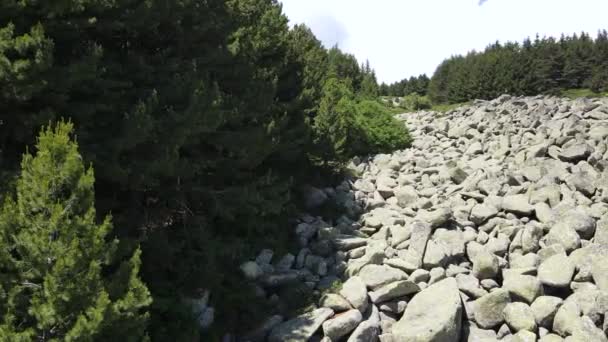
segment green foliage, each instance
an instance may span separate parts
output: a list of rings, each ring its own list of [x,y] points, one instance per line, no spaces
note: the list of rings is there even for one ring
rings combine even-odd
[[[344,161],[353,156],[353,147],[357,144],[356,140],[358,137],[355,116],[354,96],[352,90],[347,82],[334,78],[329,78],[323,88],[323,96],[320,102],[318,115],[315,118],[314,124],[315,142],[318,153],[324,161],[335,160]]]
[[[354,55],[342,52],[337,45],[328,50],[328,61],[329,67],[327,76],[339,79],[348,84],[356,92],[360,89],[363,76],[363,74]]]
[[[410,146],[411,139],[405,123],[397,121],[387,109],[381,104],[376,101],[364,100],[357,104],[356,109],[359,131],[363,134],[364,138],[357,152],[359,154],[387,153],[399,149],[403,149]]]
[[[358,152],[388,147],[386,141],[369,143],[374,139],[387,139],[377,126],[390,122],[383,116],[360,119],[360,98],[375,99],[379,91],[375,75],[369,63],[360,65],[356,58],[335,47],[327,51],[307,27],[299,24],[290,29],[278,0],[90,1],[64,0],[57,2],[22,1],[0,3],[0,156],[2,163],[0,187],[8,188],[15,179],[25,147],[33,145],[40,126],[57,121],[59,113],[73,122],[84,162],[96,168],[95,202],[100,213],[112,212],[120,244],[115,253],[129,260],[127,251],[140,242],[142,250],[142,276],[152,295],[150,337],[154,340],[191,340],[202,337],[183,299],[197,296],[201,289],[211,289],[211,303],[217,308],[217,325],[230,332],[246,328],[256,313],[244,309],[254,298],[241,288],[244,280],[233,272],[240,262],[262,246],[287,247],[290,237],[285,225],[295,203],[292,193],[312,174],[320,173],[313,163],[318,157],[335,166]],[[112,274],[114,261],[102,265],[103,274]],[[372,126],[373,135],[361,131]],[[135,327],[129,330],[137,334],[142,329]],[[140,266],[132,259],[132,269]],[[27,328],[31,320],[19,326]],[[92,191],[87,200],[93,203]],[[223,305],[215,305],[219,297]]]
[[[392,96],[401,97],[406,96],[412,94],[417,94],[423,96],[427,95],[430,80],[426,74],[422,74],[417,77],[412,76],[408,79],[406,78],[400,81],[395,82],[389,85],[383,83],[380,87],[380,95],[387,96]]]
[[[140,251],[136,250],[127,260],[117,260],[118,239],[108,240],[112,227],[110,218],[106,217],[101,224],[97,224],[93,188],[94,178],[92,168],[85,169],[76,143],[70,139],[72,124],[60,123],[54,128],[49,127],[43,130],[36,145],[37,155],[25,154],[21,164],[21,174],[17,182],[16,201],[9,196],[5,202],[0,215],[0,242],[3,247],[0,260],[3,271],[2,283],[0,338],[7,341],[38,339],[76,341],[104,340],[118,336],[127,341],[141,341],[148,317],[145,311],[151,300],[147,288],[138,277],[140,265]]]
[[[522,44],[510,42],[503,44],[497,42],[488,46],[483,52],[471,52],[464,56],[454,56],[446,60],[437,67],[429,86],[429,96],[433,103],[459,103],[478,98],[483,99],[491,99],[505,93],[516,95],[558,94],[565,89],[589,87],[594,91],[599,92],[608,88],[608,65],[606,61],[608,57],[608,33],[602,30],[594,41],[586,32],[579,35],[563,36],[559,39],[537,37],[533,40],[525,39]]]
[[[425,96],[421,96],[416,93],[411,94],[406,96],[402,98],[400,103],[400,107],[408,111],[415,111],[427,109],[430,109],[432,105],[429,99]]]

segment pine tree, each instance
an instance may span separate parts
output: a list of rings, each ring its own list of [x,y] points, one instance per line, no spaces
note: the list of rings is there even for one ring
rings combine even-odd
[[[319,113],[315,118],[314,125],[315,143],[318,153],[325,162],[332,160],[344,161],[352,156],[352,152],[357,150],[358,145],[356,139],[362,136],[356,133],[355,106],[353,102],[354,96],[352,91],[347,83],[336,78],[329,78],[326,83],[323,89],[324,95],[320,103]]]
[[[93,169],[84,167],[76,142],[70,139],[72,123],[59,123],[54,128],[48,127],[41,132],[36,147],[37,155],[25,154],[21,164],[21,174],[17,182],[16,200],[7,199],[0,214],[0,235],[3,253],[0,257],[1,268],[8,271],[2,276],[2,285],[0,339],[4,341],[34,340],[43,341],[80,341],[109,340],[118,336],[124,341],[141,341],[144,337],[144,330],[148,315],[144,311],[151,301],[147,288],[138,277],[141,253],[137,249],[129,259],[121,262],[118,268],[112,266],[117,257],[118,239],[108,239],[112,229],[111,218],[107,216],[101,224],[97,224],[94,204]]]
[[[592,67],[592,75],[588,82],[588,86],[595,92],[608,91],[608,33],[605,29],[599,32],[593,48]]]
[[[363,79],[361,83],[361,87],[358,94],[364,98],[370,99],[374,99],[378,98],[379,94],[379,89],[374,71],[373,70],[364,74]]]

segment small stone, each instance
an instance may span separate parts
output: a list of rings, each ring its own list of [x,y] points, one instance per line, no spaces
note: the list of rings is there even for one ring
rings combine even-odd
[[[499,284],[493,279],[484,279],[480,281],[480,285],[486,290],[489,291],[491,290],[499,287]]]
[[[459,290],[466,294],[472,298],[476,299],[483,296],[487,294],[487,291],[486,291],[480,287],[478,279],[471,275],[464,274],[460,274],[455,277],[458,284]]]
[[[426,270],[422,269],[415,270],[407,279],[415,283],[426,282],[428,282],[430,278],[430,272]]]
[[[464,182],[468,177],[469,175],[462,169],[458,167],[453,167],[455,168],[451,168],[448,172],[449,172],[450,179],[456,184],[460,184]]]
[[[322,307],[326,307],[331,309],[335,312],[341,312],[346,311],[352,309],[351,305],[343,296],[336,294],[331,294],[331,293],[323,296],[320,301],[319,306]]]
[[[359,247],[364,246],[366,245],[368,241],[364,238],[352,237],[340,237],[333,240],[334,246],[339,250],[346,251]]]
[[[240,267],[240,268],[246,278],[250,280],[254,280],[258,278],[263,275],[263,271],[257,263],[252,261],[250,261],[243,263]]]
[[[260,265],[264,264],[268,264],[271,262],[273,255],[274,254],[272,250],[268,249],[263,249],[256,258],[256,262]]]
[[[495,255],[489,252],[485,249],[481,249],[472,259],[473,263],[473,274],[476,278],[481,279],[485,279],[494,278],[497,274],[499,270],[499,265],[498,260]]]
[[[446,278],[446,274],[445,269],[444,269],[440,267],[436,267],[436,268],[431,269],[429,273],[430,277],[428,281],[430,285],[442,280]]]

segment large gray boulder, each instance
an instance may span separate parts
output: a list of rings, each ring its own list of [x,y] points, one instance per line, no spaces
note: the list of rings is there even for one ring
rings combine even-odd
[[[525,216],[530,216],[535,210],[534,206],[530,204],[527,195],[520,194],[518,195],[512,195],[503,197],[502,207],[506,212],[510,212],[515,214]]]
[[[385,265],[372,265],[374,264],[364,266],[359,273],[359,277],[363,280],[363,282],[368,288],[372,289],[376,289],[384,285],[400,280],[407,279],[407,274],[401,270]]]
[[[415,295],[408,305],[402,319],[393,325],[392,333],[398,340],[416,342],[450,342],[459,340],[461,333],[462,307],[461,299],[456,280],[453,278],[448,278],[432,285]]]
[[[477,324],[484,329],[489,329],[498,326],[504,322],[503,312],[505,308],[511,301],[510,295],[508,291],[503,289],[498,289],[478,299],[474,304],[474,314]]]
[[[362,315],[360,311],[355,309],[353,309],[337,315],[331,319],[326,321],[322,325],[323,331],[325,336],[330,338],[333,341],[338,341],[342,337],[351,332],[355,329],[362,320]]]
[[[380,303],[388,301],[392,299],[409,295],[419,292],[420,290],[419,286],[413,282],[409,280],[403,280],[391,283],[390,283],[379,288],[374,291],[368,293],[370,298],[373,303]]]
[[[572,261],[564,254],[557,254],[548,258],[548,259],[541,263],[538,269],[538,277],[541,283],[549,286],[561,288],[569,287],[571,281],[575,271],[575,267]]]
[[[273,328],[268,339],[269,342],[298,342],[307,341],[321,326],[329,318],[334,315],[333,309],[325,308],[320,308],[304,314],[280,324]]]
[[[518,299],[531,304],[535,299],[543,294],[543,288],[541,283],[536,276],[513,274],[506,275],[503,283],[503,287],[510,292],[512,299]]]
[[[489,219],[497,215],[499,211],[495,206],[487,204],[478,204],[473,207],[470,214],[470,220],[476,224],[480,225],[485,222]]]
[[[552,296],[539,296],[531,305],[531,309],[535,318],[537,325],[543,327],[547,328],[551,328],[553,324],[553,320],[557,311],[564,301],[561,298]]]
[[[367,289],[365,284],[361,278],[357,276],[353,276],[343,283],[341,290],[340,289],[339,294],[347,300],[353,307],[361,312],[365,312],[369,305]]]
[[[528,305],[520,302],[516,302],[514,303],[509,303],[505,308],[503,312],[505,321],[508,325],[513,331],[518,332],[522,330],[532,331],[532,332],[536,331],[537,326],[534,315],[532,311]]]

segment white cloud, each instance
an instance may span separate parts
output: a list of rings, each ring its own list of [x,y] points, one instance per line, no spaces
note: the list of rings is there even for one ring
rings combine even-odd
[[[423,73],[432,74],[435,68],[444,58],[473,49],[480,50],[494,41],[519,40],[536,34],[558,36],[562,33],[570,33],[584,31],[594,34],[600,29],[608,28],[605,16],[608,11],[608,0],[501,0],[485,1],[481,7],[479,0],[348,0],[282,0],[285,12],[292,23],[306,23],[327,46],[338,43],[343,50],[355,54],[360,61],[368,59],[377,72],[379,80],[388,82]]]

